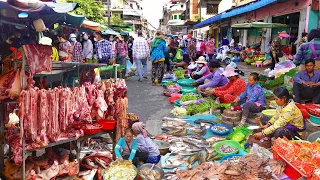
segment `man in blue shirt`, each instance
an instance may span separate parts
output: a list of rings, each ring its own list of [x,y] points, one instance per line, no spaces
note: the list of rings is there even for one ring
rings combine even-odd
[[[305,61],[305,70],[298,72],[294,78],[293,92],[294,96],[294,101],[298,103],[304,103],[301,101],[307,102],[311,102],[316,104],[320,104],[320,72],[317,70],[315,70],[315,60],[311,59]]]

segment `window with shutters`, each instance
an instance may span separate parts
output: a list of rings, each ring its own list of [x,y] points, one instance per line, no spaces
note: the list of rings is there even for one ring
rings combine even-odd
[[[206,9],[206,13],[209,15],[217,14],[218,12],[218,5],[210,5],[208,4]]]

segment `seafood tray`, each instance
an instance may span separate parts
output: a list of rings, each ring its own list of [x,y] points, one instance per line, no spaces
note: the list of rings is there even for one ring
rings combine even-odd
[[[302,177],[309,177],[306,174],[302,173],[299,169],[294,166],[289,162],[281,155],[274,150],[273,151],[273,158],[276,160],[281,160],[285,162],[287,163],[285,164],[287,164],[285,169],[284,172],[289,178],[294,179],[298,179]]]

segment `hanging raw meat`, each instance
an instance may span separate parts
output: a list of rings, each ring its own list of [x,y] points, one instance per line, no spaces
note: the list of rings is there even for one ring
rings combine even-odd
[[[52,60],[51,58],[52,50],[51,46],[34,45],[30,44],[29,45],[25,45],[23,46],[24,52],[26,56],[27,60],[27,64],[29,65],[29,70],[31,75],[39,73],[43,71],[50,72],[52,67]]]
[[[119,97],[115,104],[116,108],[116,118],[117,122],[116,129],[116,141],[117,141],[122,137],[124,136],[125,131],[128,126],[127,116],[128,100],[126,97]]]
[[[49,142],[47,136],[47,126],[49,119],[49,114],[48,101],[47,94],[48,94],[46,90],[42,89],[43,90],[39,90],[39,94],[38,115],[38,138],[37,142],[40,143],[41,146],[46,146]]]

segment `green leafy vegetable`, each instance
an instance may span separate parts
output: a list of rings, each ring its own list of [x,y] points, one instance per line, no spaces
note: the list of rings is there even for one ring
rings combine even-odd
[[[185,74],[184,70],[182,69],[178,69],[174,71],[176,78],[181,79],[183,79]]]
[[[199,113],[203,113],[209,110],[210,110],[210,104],[204,100],[204,101],[197,105],[195,104],[189,104],[187,108],[186,107],[187,113],[187,115],[194,115]]]
[[[199,97],[196,95],[186,94],[182,96],[180,100],[183,102],[188,101],[194,100],[198,100]]]

